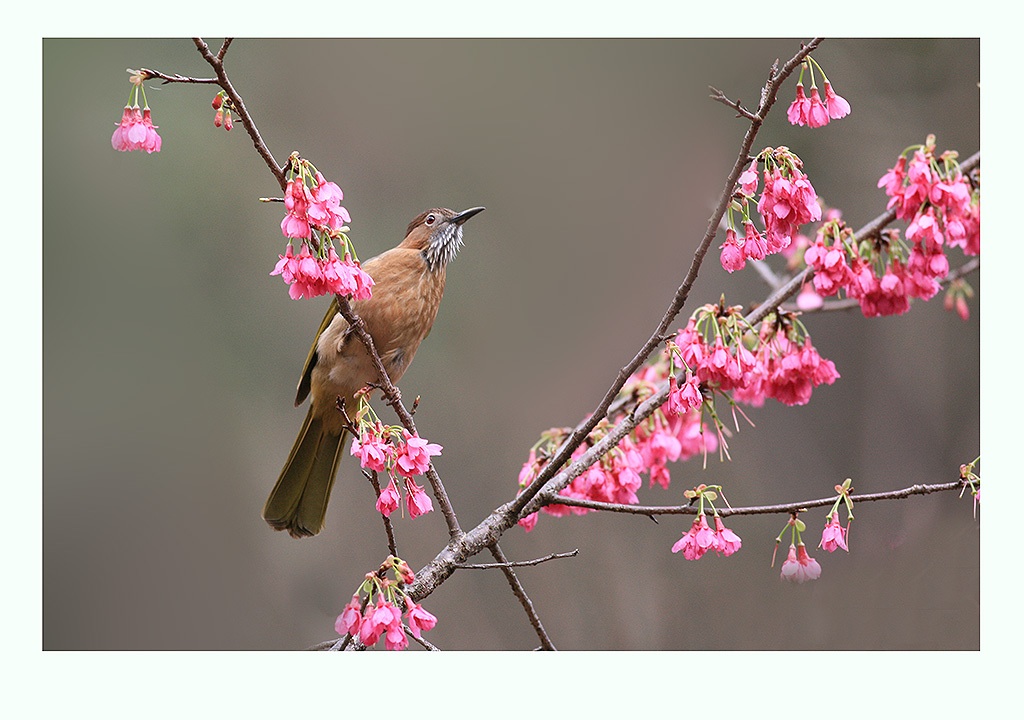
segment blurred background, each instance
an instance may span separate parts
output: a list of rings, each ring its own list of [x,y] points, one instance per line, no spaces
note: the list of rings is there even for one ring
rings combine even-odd
[[[282,280],[268,275],[283,248],[280,205],[256,201],[281,191],[239,123],[230,134],[213,126],[212,87],[146,84],[163,145],[160,154],[115,153],[109,140],[128,94],[127,67],[206,77],[212,75],[189,40],[44,40],[43,451],[43,647],[47,649],[300,649],[334,636],[333,620],[359,583],[388,553],[372,492],[350,457],[343,460],[323,534],[300,542],[270,530],[259,515],[305,414],[291,405],[298,373],[328,301],[291,301]],[[405,398],[423,397],[416,418],[422,435],[445,446],[436,463],[465,529],[515,494],[517,472],[541,431],[579,422],[654,328],[687,268],[747,125],[708,98],[708,84],[754,107],[772,61],[792,57],[800,40],[238,40],[227,54],[228,71],[279,163],[296,149],[345,190],[354,241],[365,259],[398,243],[409,220],[426,207],[488,207],[466,226],[466,247],[451,268],[438,321],[401,384]],[[510,530],[500,544],[517,561],[580,548],[580,556],[518,571],[554,643],[561,649],[975,649],[979,646],[979,530],[968,499],[948,493],[856,507],[850,554],[813,551],[823,568],[820,580],[798,587],[781,582],[768,562],[785,516],[736,518],[729,524],[744,540],[738,555],[689,562],[669,551],[689,521],[610,515],[540,519],[535,531]],[[867,320],[855,311],[806,318],[816,346],[843,376],[800,409],[769,403],[731,441],[732,461],[675,465],[671,490],[643,489],[644,504],[677,504],[695,483],[722,484],[734,506],[826,497],[847,476],[862,493],[951,480],[979,451],[979,338],[976,302],[969,322],[943,310],[940,296],[900,317]],[[796,80],[789,81],[754,147],[787,145],[799,154],[818,193],[857,228],[885,209],[877,181],[904,148],[935,132],[938,147],[972,155],[979,147],[978,40],[828,40],[815,55],[854,112],[822,129],[794,128],[784,118]],[[499,571],[462,571],[424,603],[440,619],[429,639],[444,649],[532,650],[537,640]],[[711,254],[678,324],[703,302],[757,303],[767,290],[753,270],[727,276]],[[394,516],[399,550],[415,570],[432,559],[448,537],[437,512],[416,520]],[[815,536],[826,510],[805,517]]]

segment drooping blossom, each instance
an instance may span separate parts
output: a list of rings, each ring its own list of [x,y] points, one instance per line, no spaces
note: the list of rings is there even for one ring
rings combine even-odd
[[[421,638],[421,633],[433,629],[437,622],[437,618],[417,603],[416,603],[406,596],[407,620],[410,631],[414,637]]]
[[[808,555],[805,545],[801,542],[798,546],[791,543],[787,559],[782,565],[780,574],[782,579],[799,584],[819,578],[821,571],[820,565]]]
[[[703,396],[699,387],[699,381],[692,373],[688,372],[685,381],[681,386],[677,384],[675,376],[669,377],[670,391],[666,407],[670,414],[679,414],[700,407],[703,401]]]
[[[287,183],[284,195],[284,203],[286,210],[286,214],[281,224],[282,233],[287,238],[311,240],[311,229],[307,211],[313,200],[312,195],[301,176],[296,176]]]
[[[683,552],[684,559],[695,560],[700,558],[710,549],[715,547],[716,536],[709,526],[705,515],[701,514],[694,521],[690,529],[672,547],[672,553]]]
[[[824,83],[825,100],[828,110],[829,117],[832,119],[839,119],[848,115],[851,111],[851,107],[848,101],[843,97],[836,94],[830,83],[826,80]]]
[[[741,539],[730,529],[724,526],[722,519],[717,514],[715,517],[715,527],[713,548],[720,554],[724,556],[729,556],[741,548]]]
[[[803,84],[798,82],[796,89],[796,97],[787,110],[787,117],[790,123],[794,125],[803,126],[807,124],[810,107],[810,100],[805,93]]]
[[[840,548],[847,552],[849,551],[846,539],[847,528],[842,527],[840,524],[838,511],[829,514],[822,536],[819,546],[828,552],[831,553]]]
[[[827,125],[830,121],[830,117],[829,112],[822,101],[817,87],[812,87],[809,102],[809,106],[807,114],[807,125],[812,128],[821,127]]]
[[[759,178],[757,170],[757,160],[755,159],[747,170],[740,174],[738,181],[741,193],[749,197],[753,197],[756,192],[759,182]]]
[[[351,449],[351,455],[359,457],[361,467],[378,472],[386,471],[388,461],[394,458],[395,448],[382,436],[368,432],[363,432],[361,438],[353,438]]]
[[[794,165],[788,168],[785,176],[779,167],[769,173],[766,168],[764,179],[764,189],[757,205],[765,225],[765,238],[768,254],[773,254],[782,250],[790,245],[800,226],[821,219],[821,208],[815,191],[806,175]]]
[[[373,605],[367,605],[360,627],[359,640],[368,647],[375,645],[381,637],[393,626],[397,623],[399,630],[401,626],[401,613],[396,614],[397,609],[382,597],[378,596],[377,604]]]
[[[343,198],[343,192],[337,184],[326,180],[322,173],[316,172],[316,184],[311,192],[311,201],[307,209],[307,215],[314,224],[325,226],[333,230],[338,230],[351,221],[350,213],[339,204]]]
[[[416,483],[411,478],[406,480],[406,492],[407,506],[411,517],[415,518],[432,511],[432,502],[429,496],[424,490],[424,488]]]
[[[382,491],[376,502],[376,509],[386,517],[396,510],[399,506],[401,498],[399,491],[393,476],[386,488]]]
[[[738,242],[735,230],[729,228],[726,232],[726,238],[724,243],[720,247],[721,251],[720,260],[723,268],[730,273],[734,272],[743,268],[746,263],[746,258],[744,253]]]
[[[396,456],[395,469],[401,475],[408,478],[425,473],[429,468],[431,456],[440,456],[443,447],[435,443],[431,443],[417,435],[410,435],[407,431],[403,431],[404,441],[399,445]]]
[[[353,595],[351,600],[344,608],[342,612],[337,618],[335,624],[335,630],[340,635],[352,634],[354,636],[358,635],[362,619],[360,599],[358,595]]]
[[[125,107],[120,121],[111,138],[112,147],[119,151],[124,151],[144,150],[148,153],[159,152],[162,145],[162,139],[156,131],[157,126],[153,125],[150,108],[140,109],[138,105]]]

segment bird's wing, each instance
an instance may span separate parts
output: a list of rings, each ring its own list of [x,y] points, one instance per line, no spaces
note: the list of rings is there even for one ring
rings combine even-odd
[[[295,401],[295,406],[300,405],[310,393],[312,371],[318,360],[317,346],[319,338],[330,324],[335,316],[339,311],[339,305],[336,297],[332,297],[330,305],[312,343],[304,365],[298,386]]]

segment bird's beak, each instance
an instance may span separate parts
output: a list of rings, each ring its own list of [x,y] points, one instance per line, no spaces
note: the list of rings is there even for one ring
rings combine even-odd
[[[457,225],[461,225],[467,221],[467,220],[486,209],[483,207],[477,207],[465,210],[457,214],[449,221]]]

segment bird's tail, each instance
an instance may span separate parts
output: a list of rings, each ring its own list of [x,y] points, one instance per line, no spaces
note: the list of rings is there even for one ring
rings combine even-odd
[[[344,430],[338,435],[324,429],[322,419],[313,417],[311,407],[280,476],[264,506],[263,517],[275,530],[287,530],[291,536],[297,538],[315,535],[322,530],[328,502],[342,450],[345,434]]]

